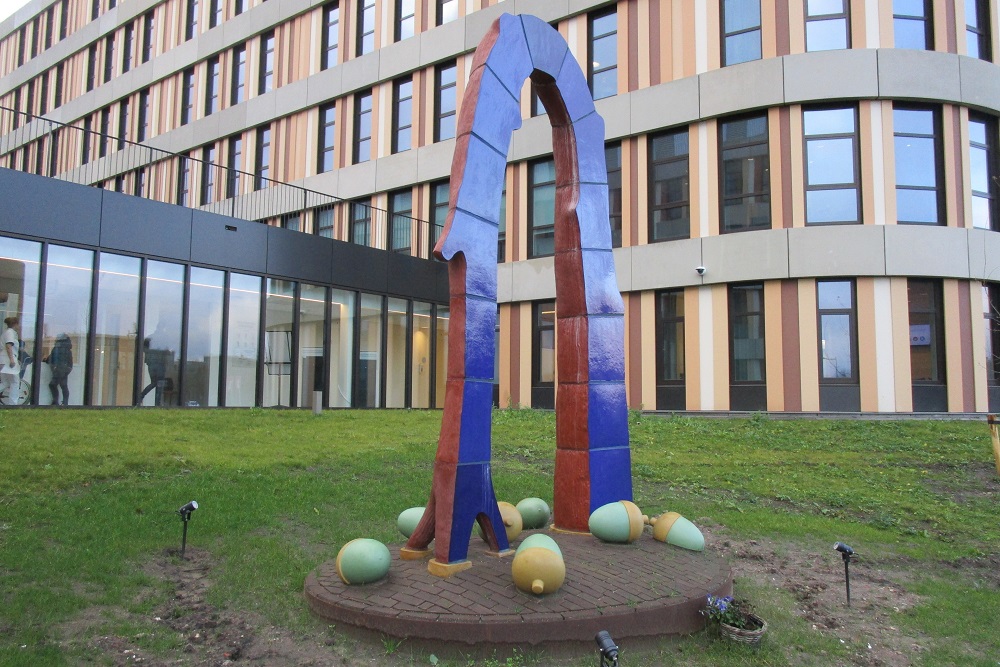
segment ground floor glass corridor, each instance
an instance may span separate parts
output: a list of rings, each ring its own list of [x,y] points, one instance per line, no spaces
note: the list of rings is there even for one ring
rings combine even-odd
[[[176,406],[264,406],[313,407],[318,400],[323,407],[441,407],[444,397],[449,311],[444,305],[282,279],[0,236],[0,316],[16,334],[19,378],[0,387],[0,403],[5,405]]]

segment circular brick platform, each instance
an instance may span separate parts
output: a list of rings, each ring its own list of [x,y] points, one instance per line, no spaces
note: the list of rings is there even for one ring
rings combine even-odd
[[[427,561],[406,561],[399,559],[399,545],[391,547],[392,561],[389,575],[379,583],[348,587],[337,577],[334,561],[326,562],[310,574],[305,583],[305,595],[312,611],[324,618],[397,636],[468,643],[529,644],[563,641],[592,640],[598,630],[608,630],[614,638],[691,633],[704,627],[704,619],[698,614],[707,594],[731,594],[732,571],[723,558],[710,552],[692,552],[659,542],[646,533],[631,545],[608,545],[590,536],[550,533],[562,550],[567,569],[566,581],[557,593],[539,597],[516,590],[511,579],[511,557],[501,559],[488,554],[485,543],[474,537],[468,553],[473,567],[443,580],[427,572]]]

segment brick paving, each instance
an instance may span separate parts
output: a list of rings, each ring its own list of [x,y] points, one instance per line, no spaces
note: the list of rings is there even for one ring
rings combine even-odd
[[[567,570],[564,585],[554,594],[539,596],[517,590],[511,578],[511,558],[500,559],[486,554],[486,544],[474,536],[468,554],[474,566],[443,580],[428,573],[426,560],[408,561],[399,559],[399,546],[390,546],[392,561],[388,576],[380,582],[361,586],[345,586],[336,573],[334,560],[323,564],[307,577],[304,592],[311,609],[323,618],[396,636],[470,643],[529,644],[562,641],[592,640],[598,630],[608,630],[614,638],[691,633],[704,627],[704,620],[698,613],[707,594],[729,594],[732,590],[732,571],[724,559],[710,551],[692,552],[656,541],[647,533],[631,545],[611,545],[586,535],[552,534],[563,554]],[[526,531],[521,538],[540,531]]]

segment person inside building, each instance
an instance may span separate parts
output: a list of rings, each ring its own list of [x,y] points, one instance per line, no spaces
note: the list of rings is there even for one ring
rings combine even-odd
[[[19,335],[16,329],[19,323],[19,318],[15,316],[10,316],[4,319],[4,330],[0,338],[3,348],[3,356],[0,360],[0,398],[6,404],[16,404],[20,382],[20,365],[18,358]]]
[[[63,392],[61,405],[69,405],[68,377],[73,367],[72,344],[68,334],[62,333],[57,336],[53,349],[44,360],[50,365],[52,378],[49,384],[52,396],[52,405],[59,405],[59,391]]]

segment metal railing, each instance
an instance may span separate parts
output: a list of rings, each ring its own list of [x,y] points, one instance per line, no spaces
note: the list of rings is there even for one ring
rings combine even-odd
[[[441,231],[426,221],[380,209],[362,201],[350,200],[224,166],[188,154],[174,153],[103,132],[67,124],[0,106],[0,166],[12,169],[233,217],[283,227],[404,254],[430,258],[431,245]],[[228,149],[228,140],[222,139],[208,146],[216,151]],[[191,151],[205,153],[205,146]]]

